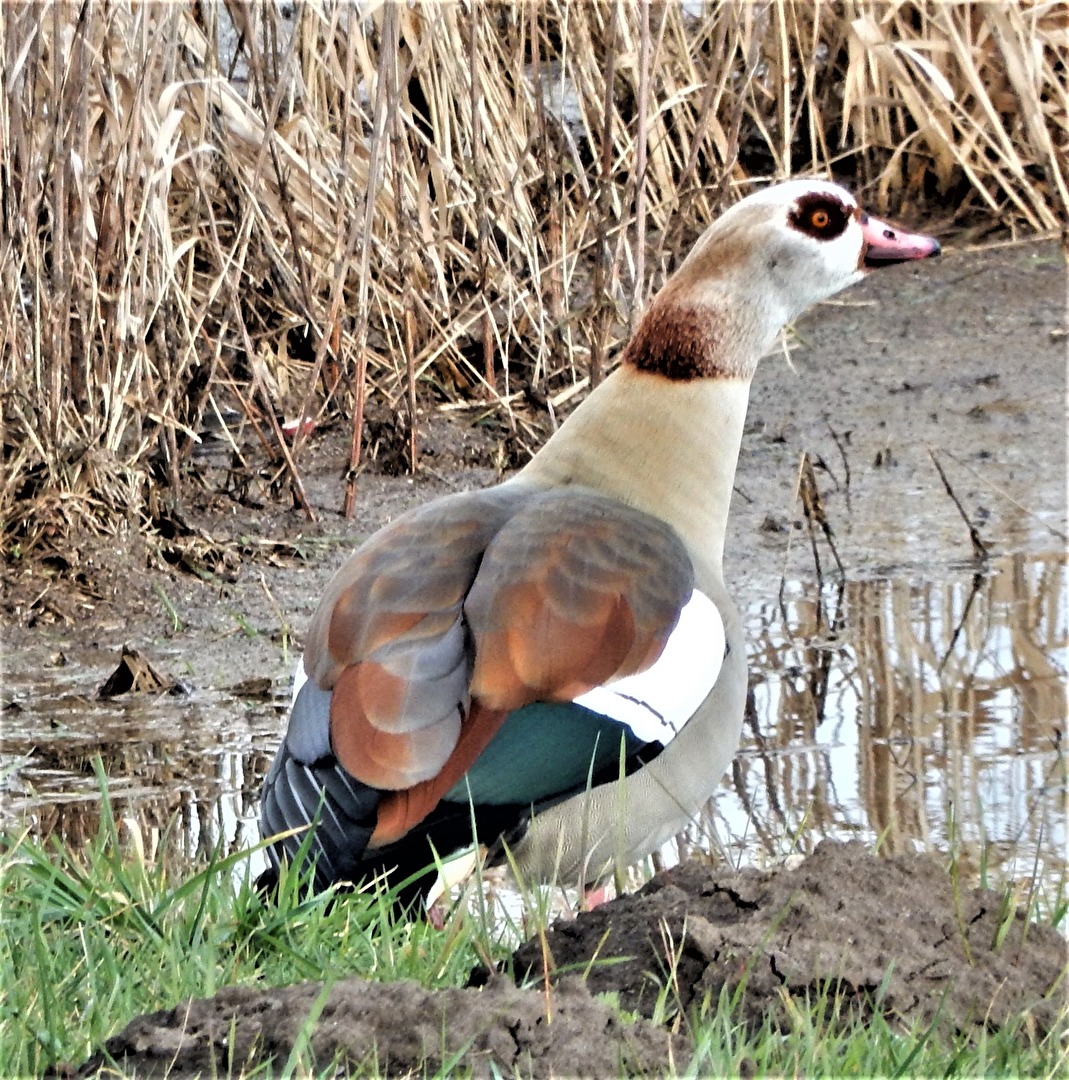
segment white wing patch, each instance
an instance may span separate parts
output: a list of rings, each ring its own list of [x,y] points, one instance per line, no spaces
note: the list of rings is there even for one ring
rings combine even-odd
[[[302,655],[294,673],[293,683],[291,693],[291,709],[297,698],[299,692],[308,679],[305,669]]]
[[[682,610],[677,624],[657,661],[645,671],[619,679],[587,692],[574,699],[576,703],[627,725],[641,741],[668,744],[690,718],[715,684],[723,663],[726,641],[722,618],[714,603],[696,589]]]

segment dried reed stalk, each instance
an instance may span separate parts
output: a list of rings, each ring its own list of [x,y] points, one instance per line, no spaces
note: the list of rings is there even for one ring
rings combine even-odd
[[[151,521],[161,501],[180,499],[203,413],[237,404],[261,434],[264,476],[283,480],[311,514],[301,483],[302,435],[287,447],[278,417],[341,422],[353,432],[345,505],[355,502],[365,404],[371,395],[410,416],[414,465],[416,396],[452,402],[482,396],[501,402],[527,384],[560,401],[602,376],[637,310],[692,237],[753,179],[816,171],[848,177],[878,209],[934,214],[951,227],[1047,232],[1069,216],[1069,113],[1064,6],[1056,3],[797,2],[567,4],[562,0],[491,4],[245,6],[208,0],[195,5],[97,5],[62,2],[8,6],[0,23],[0,399],[4,468],[0,480],[0,533],[10,554],[80,527],[114,531],[125,521]]]

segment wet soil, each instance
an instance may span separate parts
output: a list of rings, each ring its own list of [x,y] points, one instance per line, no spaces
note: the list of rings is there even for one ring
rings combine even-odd
[[[687,1060],[689,1041],[647,1022],[624,1023],[610,1006],[596,1000],[579,981],[562,981],[548,1000],[536,991],[521,991],[502,979],[485,988],[429,991],[411,983],[377,984],[351,978],[334,984],[325,994],[321,983],[308,983],[276,990],[228,989],[208,1001],[195,1001],[136,1019],[100,1053],[70,1075],[91,1076],[115,1063],[123,1075],[145,1077],[239,1076],[269,1061],[276,1070],[286,1063],[310,1016],[319,1013],[306,1047],[314,1072],[331,1065],[358,1074],[393,1076],[451,1074],[456,1070],[479,1077],[522,1075],[531,1077],[657,1075],[670,1060]]]
[[[733,1016],[759,1027],[766,1018],[781,1026],[787,1022],[786,998],[815,1001],[826,992],[842,1006],[911,1026],[941,1023],[958,1033],[980,1024],[992,1031],[1026,1014],[1038,1035],[1050,1031],[1064,1009],[1064,990],[1056,990],[1067,960],[1066,941],[1052,927],[1030,924],[1024,914],[1008,909],[999,893],[982,889],[956,889],[943,864],[925,854],[879,859],[862,844],[825,841],[796,867],[766,872],[751,868],[725,873],[693,859],[657,876],[637,893],[552,926],[544,943],[554,971],[584,971],[587,985],[595,993],[615,992],[622,1006],[650,1018],[671,970],[671,985],[682,1009],[718,1000],[725,991],[736,1001]],[[534,939],[518,949],[514,958],[517,974],[537,981],[544,977],[543,942]],[[624,963],[602,963],[606,959],[627,957]]]
[[[480,987],[431,991],[409,983],[377,984],[351,978],[326,989],[318,982],[265,991],[241,987],[136,1019],[75,1073],[85,1077],[115,1063],[126,1076],[236,1075],[269,1061],[281,1066],[308,1029],[307,1054],[318,1070],[329,1064],[360,1070],[373,1062],[385,1076],[455,1068],[477,1075],[583,1076],[658,1075],[685,1066],[692,1052],[688,1021],[703,1004],[731,995],[734,1016],[751,1026],[788,1030],[791,1002],[807,1009],[823,998],[829,1010],[869,1017],[878,1011],[897,1029],[936,1027],[958,1034],[1025,1020],[1025,1031],[1040,1038],[1052,1029],[1063,1007],[1066,943],[1057,932],[1008,909],[994,891],[956,888],[943,865],[927,855],[879,859],[862,845],[825,842],[795,869],[719,871],[693,860],[655,877],[640,891],[553,925],[544,940],[532,939],[515,952],[512,966],[521,991],[500,975]],[[659,999],[664,1014],[681,1021],[660,1027],[652,1022]],[[647,1019],[624,1019],[620,1009]]]

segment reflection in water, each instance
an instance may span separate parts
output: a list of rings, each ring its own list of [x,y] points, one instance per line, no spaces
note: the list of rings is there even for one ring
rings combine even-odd
[[[1065,870],[1066,778],[1065,734],[1067,625],[1065,565],[1063,559],[1015,556],[996,561],[986,575],[915,584],[901,578],[848,582],[840,597],[795,584],[778,607],[773,603],[749,611],[748,638],[751,643],[751,702],[743,744],[726,791],[709,807],[709,822],[735,862],[810,850],[822,837],[860,838],[888,852],[955,849],[977,871],[984,860],[993,880],[1030,878],[1037,867],[1040,877],[1055,883]]]
[[[1065,706],[1067,627],[1065,564],[1060,557],[1015,556],[996,561],[983,577],[965,571],[947,582],[914,584],[904,578],[848,582],[839,595],[808,582],[789,583],[780,601],[752,607],[747,615],[752,694],[743,747],[706,818],[680,846],[708,845],[703,836],[714,833],[731,861],[743,865],[811,849],[823,837],[881,839],[883,851],[956,849],[975,869],[986,859],[992,881],[1039,877],[1055,883],[1065,870],[1066,806]],[[53,687],[41,687],[40,663],[18,663],[8,689],[17,704],[3,713],[4,818],[77,844],[96,831],[99,814],[92,759],[101,754],[118,816],[136,824],[146,842],[169,827],[168,853],[177,862],[203,856],[220,844],[226,853],[256,841],[256,797],[284,722],[288,688],[279,686],[270,700],[244,700],[224,691],[198,691],[188,698],[100,701],[93,697],[103,669],[85,664],[53,670]]]
[[[135,697],[100,700],[94,694],[107,672],[77,664],[56,672],[58,685],[53,693],[16,676],[8,684],[19,707],[4,712],[0,774],[3,780],[3,821],[28,825],[40,836],[55,835],[75,847],[98,833],[100,792],[93,764],[98,756],[107,777],[110,800],[127,833],[133,830],[151,854],[165,832],[167,858],[176,866],[252,845],[259,839],[256,826],[258,785],[269,765],[288,699],[245,701],[224,692],[202,691],[186,696]]]

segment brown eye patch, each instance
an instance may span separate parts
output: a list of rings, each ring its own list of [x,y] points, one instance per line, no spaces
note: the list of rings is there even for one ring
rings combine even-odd
[[[815,192],[801,197],[788,216],[789,223],[801,232],[820,240],[832,240],[843,234],[853,211],[839,200],[831,196]]]

